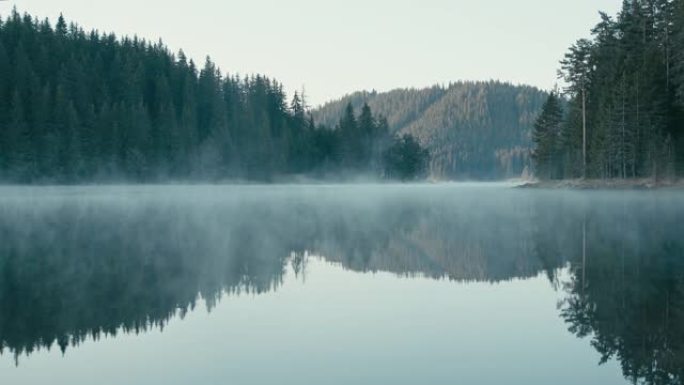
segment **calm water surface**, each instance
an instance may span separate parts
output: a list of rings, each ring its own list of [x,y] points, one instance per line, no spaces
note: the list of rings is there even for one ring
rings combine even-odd
[[[684,197],[681,192],[576,192],[515,190],[505,185],[457,184],[452,185],[44,187],[0,187],[0,384],[462,384],[681,384],[684,373]]]

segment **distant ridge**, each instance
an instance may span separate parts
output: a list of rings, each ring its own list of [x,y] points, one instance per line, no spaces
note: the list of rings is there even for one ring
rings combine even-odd
[[[409,88],[380,93],[364,91],[354,93],[325,104],[312,112],[318,123],[331,127],[336,125],[346,106],[350,102],[358,110],[366,101],[374,112],[387,118],[392,132],[412,134],[431,150],[432,156],[430,167],[431,176],[436,179],[500,179],[520,176],[525,168],[530,164],[530,154],[532,146],[531,133],[533,124],[548,94],[538,88],[495,81],[481,82],[458,82],[443,86],[434,86],[422,89]]]

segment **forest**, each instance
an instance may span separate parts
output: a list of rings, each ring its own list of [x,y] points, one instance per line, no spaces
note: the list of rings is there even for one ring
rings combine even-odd
[[[580,39],[569,50],[562,61],[559,76],[567,86],[552,93],[548,98],[535,124],[533,139],[535,143],[534,159],[537,176],[542,179],[599,178],[638,178],[671,179],[684,174],[684,0],[625,0],[618,15],[614,18],[604,13],[600,13],[600,22],[591,30],[591,39]]]
[[[289,102],[280,82],[261,76],[224,75],[208,56],[201,69],[181,51],[173,55],[160,40],[156,43],[94,31],[88,32],[61,17],[53,27],[48,20],[40,21],[15,9],[9,18],[0,21],[0,181],[12,183],[70,183],[112,181],[134,182],[254,180],[269,181],[290,176],[327,177],[362,174],[370,177],[409,180],[423,176],[430,155],[410,136],[394,137],[388,132],[386,120],[364,106],[358,114],[350,107],[335,126],[315,125],[304,96],[296,93]]]
[[[495,81],[481,82],[458,82],[421,89],[398,89],[387,92],[358,92],[328,103],[313,111],[315,119],[327,125],[333,125],[344,112],[345,106],[349,103],[358,108],[367,103],[376,112],[386,117],[392,133],[413,135],[430,151],[429,173],[431,178],[438,180],[471,179],[478,180],[488,180],[520,177],[524,170],[532,166],[531,153],[533,148],[532,133],[534,123],[549,93],[533,87],[517,85]]]

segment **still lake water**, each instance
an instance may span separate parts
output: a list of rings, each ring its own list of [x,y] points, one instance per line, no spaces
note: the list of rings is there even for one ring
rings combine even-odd
[[[684,192],[585,192],[516,190],[502,184],[411,185],[0,187],[0,384],[527,384],[681,384],[684,371]]]

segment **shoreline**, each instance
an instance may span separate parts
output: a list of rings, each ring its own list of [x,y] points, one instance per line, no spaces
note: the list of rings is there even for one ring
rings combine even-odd
[[[518,188],[541,189],[588,190],[684,190],[684,179],[674,180],[664,180],[656,181],[651,178],[639,178],[637,179],[575,179],[563,180],[541,181],[529,181],[516,187]]]

